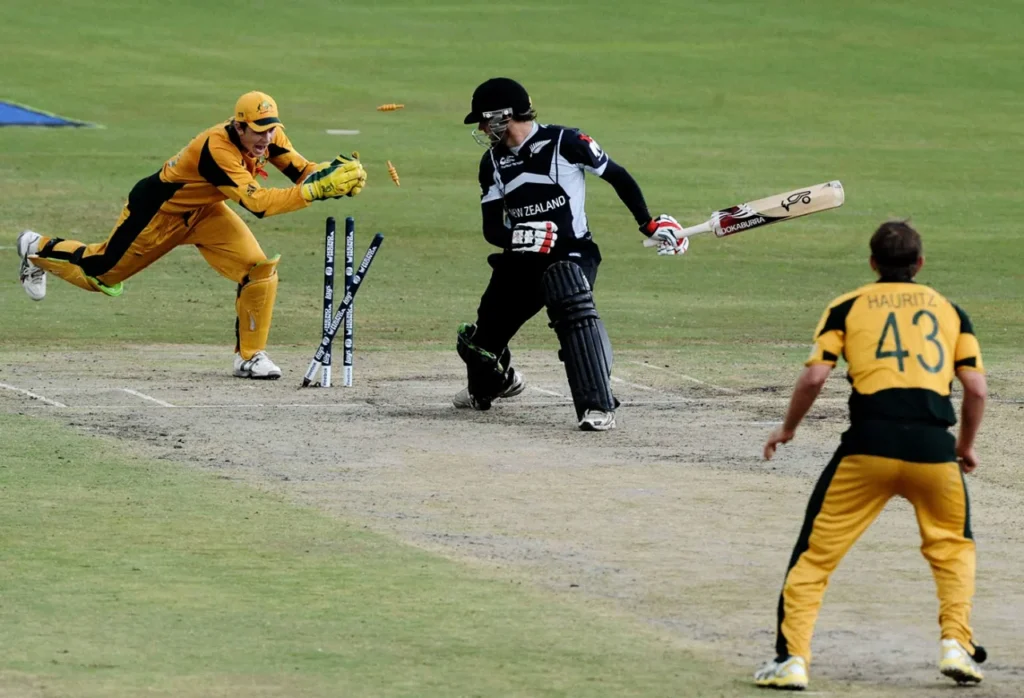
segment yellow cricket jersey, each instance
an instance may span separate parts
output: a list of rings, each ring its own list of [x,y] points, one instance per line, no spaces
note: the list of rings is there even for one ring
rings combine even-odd
[[[947,428],[956,423],[956,415],[950,398],[951,384],[957,369],[984,370],[980,349],[970,319],[961,309],[930,287],[914,283],[880,282],[864,286],[833,301],[825,311],[815,332],[814,345],[806,365],[827,364],[834,366],[841,355],[846,360],[852,391],[849,403],[851,426],[877,422]]]
[[[138,182],[129,196],[129,207],[133,212],[141,210],[171,214],[186,214],[209,204],[231,199],[258,217],[295,211],[308,205],[301,195],[298,183],[317,166],[295,151],[282,128],[277,128],[266,157],[254,158],[244,150],[231,124],[227,121],[203,131],[184,148],[165,163],[159,172]],[[297,185],[286,189],[262,188],[254,177],[268,161]]]

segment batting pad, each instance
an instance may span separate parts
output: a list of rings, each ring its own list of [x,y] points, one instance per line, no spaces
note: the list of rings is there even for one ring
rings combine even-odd
[[[550,266],[543,277],[544,291],[550,324],[559,338],[562,357],[578,418],[588,409],[611,411],[618,407],[610,386],[611,365],[612,361],[610,343],[594,304],[591,288],[581,268],[573,262],[561,261]]]
[[[278,284],[278,276],[276,270],[280,257],[278,256],[259,263],[251,269],[245,281],[240,287],[236,302],[237,322],[237,350],[245,360],[249,360],[257,352],[265,349],[269,334]]]

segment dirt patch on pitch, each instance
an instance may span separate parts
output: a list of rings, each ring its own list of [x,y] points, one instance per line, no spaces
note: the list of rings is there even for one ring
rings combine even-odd
[[[620,354],[615,389],[623,403],[618,430],[604,435],[575,432],[563,376],[551,353],[530,353],[517,357],[532,389],[486,413],[456,411],[448,402],[463,380],[456,356],[442,353],[367,354],[360,358],[356,388],[297,391],[306,352],[275,352],[289,379],[270,383],[243,382],[226,375],[224,351],[178,347],[134,349],[128,377],[124,353],[60,353],[5,361],[0,380],[67,406],[57,408],[9,391],[0,391],[0,410],[51,414],[83,430],[121,438],[150,456],[184,462],[268,489],[445,555],[475,562],[566,594],[583,595],[601,607],[632,613],[656,625],[681,643],[713,652],[746,672],[772,653],[776,597],[810,490],[843,429],[844,385],[834,382],[797,440],[771,465],[759,460],[760,441],[786,405],[788,375],[756,389],[708,385],[665,369],[665,360],[645,367],[646,353]],[[946,684],[935,672],[937,606],[928,567],[919,553],[916,523],[906,502],[894,501],[834,575],[815,638],[815,677],[833,679],[830,689],[838,693],[933,695]],[[983,444],[984,470],[972,480],[974,528],[979,538],[979,573],[974,628],[992,656],[990,678],[973,696],[1017,695],[1024,678],[1024,564],[1019,557],[1024,531],[1024,494],[1014,453],[1023,405],[1004,403],[992,406]]]

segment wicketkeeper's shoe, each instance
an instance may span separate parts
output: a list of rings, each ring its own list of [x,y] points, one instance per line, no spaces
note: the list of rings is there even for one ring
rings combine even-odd
[[[793,690],[797,691],[806,689],[809,682],[806,660],[800,656],[793,655],[785,658],[777,658],[767,663],[754,674],[756,686],[784,690]]]
[[[243,359],[239,353],[234,356],[234,376],[244,378],[272,380],[280,378],[282,374],[281,370],[268,356],[264,351],[258,351],[248,360]]]
[[[942,674],[954,680],[959,684],[974,683],[980,683],[984,677],[979,665],[986,657],[984,649],[976,645],[973,657],[956,639],[941,639],[941,655],[939,663],[939,669]]]
[[[616,424],[614,411],[590,410],[586,410],[579,422],[579,429],[583,431],[607,431],[615,428]]]
[[[27,258],[31,255],[38,254],[41,235],[35,232],[27,230],[18,235],[16,247],[21,260],[20,264],[19,279],[26,293],[34,300],[38,301],[43,299],[46,294],[46,274],[44,270],[36,266]]]

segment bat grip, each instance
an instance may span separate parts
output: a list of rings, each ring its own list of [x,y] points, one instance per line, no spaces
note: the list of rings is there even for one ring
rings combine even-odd
[[[685,228],[675,235],[678,238],[687,238],[696,235],[714,231],[710,220],[697,225]],[[645,247],[654,247],[660,243],[653,238],[647,238],[643,243]]]
[[[694,235],[712,232],[713,229],[711,221],[706,221],[698,225],[685,228],[676,237],[682,238],[689,237]]]

